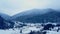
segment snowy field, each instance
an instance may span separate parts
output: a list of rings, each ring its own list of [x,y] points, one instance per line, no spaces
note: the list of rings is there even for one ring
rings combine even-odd
[[[35,32],[39,31],[43,29],[43,26],[40,25],[42,24],[29,24],[26,26],[24,26],[20,28],[16,28],[3,30],[0,30],[0,34],[27,34],[31,32],[31,31],[35,31]],[[60,30],[57,32],[58,27],[54,27],[54,29],[48,30],[46,30],[47,33],[45,34],[60,34]],[[43,30],[43,31],[44,31],[45,30]]]
[[[0,30],[0,34],[20,34],[19,31],[20,30],[15,29],[17,30],[8,29],[10,30]]]
[[[24,33],[20,33],[18,29],[14,30],[10,29],[8,30],[0,30],[0,34],[24,34],[28,32],[30,31],[28,29],[26,32],[26,29]],[[55,31],[47,31],[47,33],[45,34],[60,34],[60,30],[59,32]]]
[[[60,30],[59,32],[55,31],[49,31],[45,34],[60,34]]]

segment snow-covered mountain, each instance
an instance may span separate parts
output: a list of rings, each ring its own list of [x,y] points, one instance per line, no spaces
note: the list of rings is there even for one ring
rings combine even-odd
[[[12,18],[14,18],[22,16],[28,16],[26,15],[30,16],[31,15],[32,16],[40,14],[43,14],[49,11],[49,10],[53,10],[51,9],[30,9],[32,10],[27,10],[25,11],[12,16]]]
[[[4,18],[6,20],[8,20],[12,18],[8,15],[3,13],[0,13],[0,16]]]
[[[60,22],[59,20],[60,16],[60,14],[59,16],[60,12],[57,11],[53,9],[42,9],[44,10],[37,9],[34,9],[30,10],[17,14],[13,16],[12,15],[12,19],[18,21],[25,22],[29,23],[28,22],[34,23],[38,23],[49,22]]]
[[[31,9],[33,10],[28,10],[28,11],[17,14],[11,17],[5,14],[1,13],[0,14],[0,34],[32,34],[30,33],[35,34],[59,34],[60,32],[60,23],[56,23],[58,22],[60,22],[60,12],[52,9],[46,9],[42,10],[38,9]],[[55,23],[53,23],[54,21]],[[14,22],[14,20],[15,20],[15,21]],[[25,22],[27,23],[24,23]],[[29,23],[28,24],[28,22],[29,22]],[[47,22],[48,22],[48,23],[47,24]],[[1,31],[1,29],[2,29],[2,30]],[[5,29],[7,30],[4,30]]]
[[[10,20],[11,19],[10,16],[6,15],[7,14],[0,13],[0,29],[4,29],[13,28],[14,24],[15,23]]]

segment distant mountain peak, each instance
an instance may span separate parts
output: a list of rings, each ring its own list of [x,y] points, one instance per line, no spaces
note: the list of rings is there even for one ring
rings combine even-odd
[[[45,22],[59,22],[59,20],[57,20],[57,21],[55,20],[60,18],[60,12],[57,11],[53,9],[41,9],[43,10],[39,9],[31,9],[33,10],[29,10],[25,12],[21,13],[18,14],[13,17],[13,19],[18,21],[25,22],[32,22],[39,23],[37,22],[41,23],[42,22],[43,23],[45,19]]]
[[[2,13],[0,13],[0,16],[4,18],[5,20],[10,19],[10,16],[6,14]]]

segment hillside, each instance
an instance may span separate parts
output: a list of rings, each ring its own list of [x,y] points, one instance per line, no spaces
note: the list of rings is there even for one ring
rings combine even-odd
[[[60,22],[60,12],[57,11],[52,9],[46,9],[42,10],[36,9],[32,9],[34,10],[31,10],[21,13],[18,14],[13,16],[13,20],[24,22],[28,22],[27,23],[29,22],[34,23],[39,23],[52,22]]]
[[[6,20],[10,20],[11,18],[12,17],[8,15],[3,13],[0,13],[0,16],[4,18]]]

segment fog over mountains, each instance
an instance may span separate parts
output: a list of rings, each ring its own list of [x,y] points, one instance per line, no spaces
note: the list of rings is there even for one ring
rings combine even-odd
[[[10,16],[6,14],[2,13],[0,13],[0,16],[4,18],[5,20],[9,20],[10,18]]]
[[[60,28],[59,27],[60,27],[60,12],[58,10],[54,10],[54,9],[42,9],[42,10],[41,9],[32,9],[32,10],[27,10],[28,11],[22,12],[12,16],[9,16],[10,15],[4,14],[4,13],[0,13],[0,29],[2,29],[0,30],[2,32],[1,30],[3,30],[3,32],[5,32],[4,34],[8,32],[8,33],[14,33],[14,34],[17,34],[18,33],[18,34],[24,34],[27,33],[30,34],[31,32],[32,34],[40,34],[41,33],[41,34],[44,34],[45,33],[46,34],[47,32],[49,32],[49,31],[53,31],[53,33],[55,33],[55,30],[56,30],[56,33],[60,33]],[[56,26],[58,29],[54,29]],[[49,31],[47,31],[48,29]],[[33,28],[35,28],[33,29]],[[6,32],[6,31],[8,31]],[[46,31],[45,31],[46,30]],[[11,32],[12,31],[12,32]],[[51,33],[52,33],[52,32]]]
[[[27,22],[28,23],[29,22],[34,23],[38,23],[51,22],[60,22],[60,12],[56,10],[52,9],[41,9],[43,10],[39,9],[31,9],[33,10],[28,10],[24,12],[19,13],[15,15],[11,16],[4,14],[0,13],[0,17],[1,15],[4,19],[9,20],[13,20],[23,22]]]
[[[12,19],[18,21],[25,22],[29,23],[27,22],[35,23],[39,23],[52,22],[60,22],[60,12],[56,10],[52,9],[42,9],[44,10],[36,9],[31,9],[33,10],[28,10],[28,11],[17,14],[13,16],[12,15]]]

